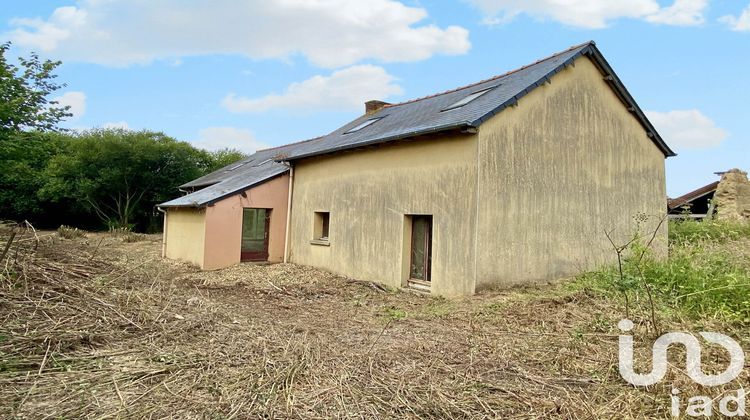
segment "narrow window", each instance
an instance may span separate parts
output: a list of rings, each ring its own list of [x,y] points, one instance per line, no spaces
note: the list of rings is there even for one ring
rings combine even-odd
[[[483,95],[498,86],[494,86],[489,88],[478,91],[468,95],[456,102],[443,109],[442,111],[446,111],[462,107],[467,104]]]
[[[314,234],[313,241],[329,242],[329,226],[330,212],[315,212],[314,223]]]

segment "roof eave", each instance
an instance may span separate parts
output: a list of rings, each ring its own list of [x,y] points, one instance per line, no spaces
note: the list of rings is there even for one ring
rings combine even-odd
[[[613,69],[596,46],[592,44],[587,47],[582,53],[589,55],[605,75],[605,80],[609,82],[625,103],[630,106],[629,111],[633,112],[646,131],[648,135],[660,149],[664,153],[665,157],[673,157],[677,155],[666,143],[646,116]]]
[[[398,140],[403,140],[414,137],[423,135],[434,134],[442,132],[466,129],[476,129],[476,126],[467,121],[461,121],[463,122],[433,127],[428,129],[416,130],[395,135],[378,138],[362,142],[340,146],[319,151],[284,157],[282,156],[275,161],[279,162],[291,162],[302,159],[335,153],[367,147]]]
[[[238,192],[252,188],[285,174],[290,171],[288,169],[281,172],[257,181],[253,183],[234,189],[230,190],[227,192],[210,200],[203,202],[198,202],[175,205],[166,205],[168,202],[157,205],[156,208],[201,208],[210,206],[227,197],[238,193]]]
[[[472,122],[473,126],[477,127],[489,119],[501,112],[508,107],[516,105],[519,100],[538,87],[550,81],[553,76],[563,70],[572,65],[574,61],[584,55],[591,57],[595,64],[605,76],[605,80],[611,83],[612,87],[618,94],[621,100],[627,105],[629,110],[634,113],[636,117],[647,132],[647,136],[653,140],[656,145],[666,157],[672,157],[676,155],[661,137],[630,94],[612,68],[595,45],[593,41],[532,84],[527,87],[516,95],[478,119]]]

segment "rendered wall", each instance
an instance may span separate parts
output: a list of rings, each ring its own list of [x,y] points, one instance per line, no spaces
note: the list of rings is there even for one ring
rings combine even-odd
[[[664,155],[647,136],[645,130],[619,100],[590,60],[583,56],[571,67],[552,77],[551,83],[538,88],[520,100],[517,107],[508,108],[482,125],[479,132],[479,207],[477,269],[477,289],[562,278],[613,260],[615,255],[603,231],[613,231],[617,241],[623,241],[636,230],[635,215],[643,213],[651,217],[642,231],[650,232],[666,211]],[[658,235],[657,249],[666,253],[666,225]]]
[[[472,294],[474,289],[474,250],[476,205],[476,135],[463,135],[446,138],[428,139],[302,161],[295,165],[291,226],[291,262],[318,267],[358,279],[373,281],[397,287],[405,284],[404,264],[408,264],[405,228],[405,214],[432,214],[433,220],[432,293],[446,295]],[[312,245],[314,216],[315,211],[330,211],[330,246]]]
[[[189,208],[170,208],[166,210],[165,221],[165,233],[164,237],[165,243],[164,249],[165,257],[188,262],[196,265],[202,268],[204,260],[205,218],[205,213],[203,209]]]
[[[228,197],[206,208],[205,256],[202,268],[208,270],[226,267],[240,262],[243,208],[262,208],[271,209],[269,232],[269,262],[283,262],[284,245],[286,234],[287,204],[288,198],[289,176],[284,174],[254,187]]]

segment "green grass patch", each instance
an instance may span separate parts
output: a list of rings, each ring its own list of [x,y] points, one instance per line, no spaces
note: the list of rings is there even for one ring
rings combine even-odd
[[[703,241],[716,241],[721,242],[750,237],[750,223],[744,223],[712,220],[710,221],[678,220],[669,222],[669,237],[670,243],[676,245],[693,243]]]
[[[396,321],[404,319],[407,317],[407,312],[402,309],[398,308],[394,306],[390,306],[383,309],[386,316],[392,320]]]
[[[628,294],[630,302],[644,302],[648,291],[652,292],[656,309],[661,312],[675,311],[696,318],[712,318],[735,323],[750,324],[750,240],[750,227],[732,223],[712,222],[682,221],[670,224],[670,250],[668,259],[659,259],[647,253],[642,259],[638,258],[638,244],[624,254],[622,276],[617,265],[581,275],[570,285],[574,288],[583,288],[618,297],[624,300],[624,295]]]

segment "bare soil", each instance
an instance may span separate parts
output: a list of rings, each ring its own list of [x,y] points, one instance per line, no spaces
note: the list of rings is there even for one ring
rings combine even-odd
[[[0,268],[0,416],[23,418],[258,418],[540,418],[669,418],[670,392],[674,385],[684,392],[720,397],[723,391],[740,387],[730,384],[720,390],[697,389],[681,372],[679,359],[663,384],[647,389],[635,389],[620,378],[617,366],[618,322],[622,316],[621,302],[560,284],[482,293],[473,297],[451,300],[396,290],[293,264],[258,265],[242,264],[224,270],[201,272],[187,264],[161,259],[160,236],[146,236],[129,243],[116,235],[87,233],[84,238],[62,239],[56,234],[17,229],[17,235]],[[669,329],[701,329],[717,326],[663,315]],[[636,341],[650,343],[655,334],[646,328],[646,311],[636,318]],[[707,362],[722,364],[727,357],[719,350],[706,353]],[[650,366],[649,345],[641,349],[642,368]],[[12,230],[6,227],[0,234],[0,254]]]

